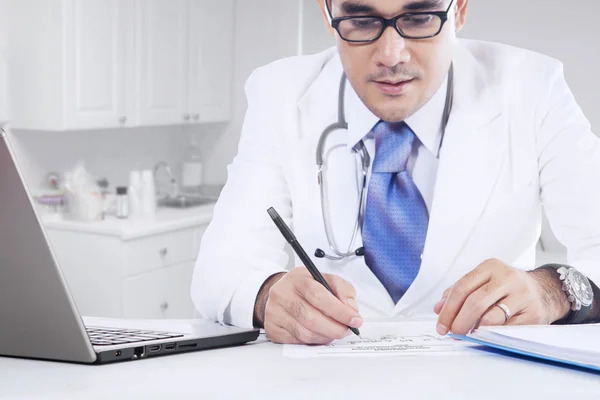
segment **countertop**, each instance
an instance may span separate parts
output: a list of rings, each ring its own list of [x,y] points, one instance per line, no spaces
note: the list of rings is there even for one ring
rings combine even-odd
[[[129,240],[165,232],[205,225],[211,221],[213,213],[214,203],[210,204],[182,209],[159,207],[152,218],[138,218],[118,219],[113,216],[109,216],[104,220],[96,222],[84,222],[64,219],[59,214],[53,215],[47,215],[42,218],[45,228],[50,229],[72,231],[91,234],[115,236],[119,237],[123,240]]]
[[[268,341],[262,334],[257,341],[242,345],[98,366],[94,366],[0,357],[0,370],[2,374],[1,397],[13,399],[105,399],[109,398],[196,399],[360,399],[394,398],[415,400],[424,399],[494,400],[521,399],[594,399],[600,392],[600,380],[598,374],[554,364],[546,363],[481,348],[459,355],[438,354],[337,357],[310,359],[292,359],[283,355],[283,346]],[[177,331],[184,321],[156,320],[151,322],[144,322],[141,328]],[[130,321],[123,326],[137,327]]]

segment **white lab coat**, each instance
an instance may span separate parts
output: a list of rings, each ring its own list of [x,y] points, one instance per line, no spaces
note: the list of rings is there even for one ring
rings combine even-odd
[[[485,42],[460,40],[454,56],[455,76],[454,104],[442,146],[429,226],[420,272],[402,299],[396,305],[362,259],[355,257],[342,262],[314,259],[321,272],[340,275],[355,286],[361,314],[367,318],[388,318],[429,314],[445,289],[488,258],[497,258],[514,267],[530,269],[535,267],[535,249],[540,235],[542,203],[556,237],[568,248],[568,261],[600,284],[600,143],[569,90],[560,62],[525,50]],[[288,58],[257,69],[247,81],[246,90],[249,105],[236,158],[228,168],[228,180],[216,206],[213,220],[204,235],[190,291],[196,307],[204,317],[244,327],[251,327],[255,297],[266,277],[283,270],[288,260],[283,238],[265,211],[273,205],[293,230],[309,255],[318,247],[328,250],[322,219],[315,165],[316,144],[324,128],[337,120],[338,85],[342,67],[335,47],[317,55]],[[334,234],[341,247],[346,245],[352,232],[358,195],[357,180],[350,149],[342,150],[332,164],[328,181]],[[350,139],[340,132],[330,142],[343,144]],[[294,265],[302,265],[296,257]]]

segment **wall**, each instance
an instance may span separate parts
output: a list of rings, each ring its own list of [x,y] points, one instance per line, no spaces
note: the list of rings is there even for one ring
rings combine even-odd
[[[597,17],[600,12],[600,0],[579,0],[575,2],[566,2],[562,0],[529,1],[517,0],[470,0],[468,23],[460,36],[495,41],[526,48],[543,53],[558,59],[564,63],[566,78],[583,110],[589,119],[596,134],[600,136],[600,78],[597,73],[600,69],[600,28]]]
[[[317,0],[302,0],[303,11],[302,28],[302,50],[303,54],[313,54],[335,45],[335,39],[328,33],[322,13],[317,3]]]
[[[233,107],[233,118],[223,135],[213,136],[204,140],[203,145],[208,153],[207,160],[207,171],[206,180],[214,183],[226,181],[227,175],[226,167],[233,159],[236,154],[242,125],[247,106],[244,90],[245,82],[253,70],[278,59],[299,54],[299,36],[298,38],[301,5],[298,0],[273,1],[269,0],[237,0],[236,10],[235,61]]]
[[[175,166],[179,160],[182,152],[177,143],[183,140],[178,137],[185,134],[183,127],[156,127],[154,128],[137,128],[59,132],[14,131],[12,135],[21,167],[27,183],[32,190],[36,191],[41,187],[48,172],[53,171],[61,173],[74,167],[76,163],[83,161],[87,170],[94,175],[107,178],[112,186],[127,184],[128,171],[134,168],[152,169],[157,162],[164,160]]]

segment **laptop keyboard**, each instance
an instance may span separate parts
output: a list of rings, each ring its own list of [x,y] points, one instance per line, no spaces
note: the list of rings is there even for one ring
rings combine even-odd
[[[98,327],[86,327],[91,343],[96,346],[101,346],[116,345],[164,339],[176,338],[185,336],[182,334],[156,331],[125,329]]]

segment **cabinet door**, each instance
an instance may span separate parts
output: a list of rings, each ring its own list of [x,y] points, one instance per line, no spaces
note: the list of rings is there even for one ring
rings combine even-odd
[[[189,319],[195,317],[195,310],[191,298],[191,283],[193,271],[195,266],[195,261],[186,263],[170,267],[165,270],[165,295],[167,308],[164,311],[164,317],[168,319],[180,319],[178,318]]]
[[[195,314],[190,292],[194,261],[171,266],[126,279],[124,287],[124,317],[129,318],[165,318],[169,319],[184,318],[194,318]]]
[[[123,297],[124,301],[124,318],[152,319],[163,318],[164,313],[168,306],[165,296],[165,273],[163,269],[155,271],[129,278],[125,280]]]
[[[187,37],[187,0],[136,0],[137,30],[136,39],[137,47],[137,82],[136,95],[139,124],[146,125],[178,124],[190,119],[187,113],[187,53],[186,49]]]
[[[192,122],[216,122],[225,121],[230,118],[232,90],[234,38],[234,0],[192,0],[190,4],[189,23],[189,93],[189,111],[192,116]]]
[[[127,1],[119,0],[65,0],[65,28],[64,32],[65,50],[65,78],[64,115],[65,129],[76,129],[118,127],[123,121],[124,98],[125,94],[123,79],[125,67],[124,50]]]

